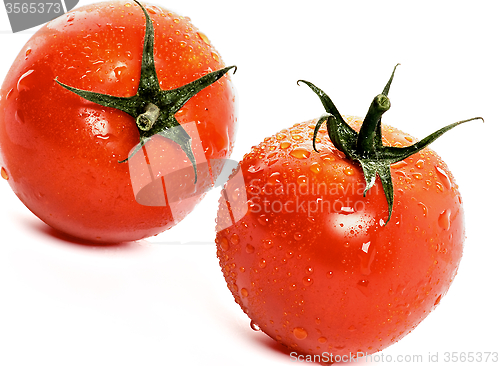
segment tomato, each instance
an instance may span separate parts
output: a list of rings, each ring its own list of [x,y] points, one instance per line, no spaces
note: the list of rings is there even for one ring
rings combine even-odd
[[[456,182],[446,164],[436,153],[425,146],[445,131],[462,122],[448,126],[420,142],[409,135],[392,127],[381,124],[380,117],[390,106],[387,94],[391,82],[372,104],[366,118],[341,116],[325,93],[310,83],[306,82],[320,97],[328,114],[320,119],[299,123],[266,139],[243,157],[238,172],[244,180],[229,179],[220,202],[216,234],[217,254],[225,280],[236,301],[251,320],[253,325],[294,352],[327,357],[330,362],[361,353],[365,355],[379,351],[398,341],[418,325],[439,303],[455,277],[462,254],[464,238],[464,215],[462,201]],[[385,161],[390,154],[401,155],[399,161]],[[369,170],[373,168],[377,171],[374,177]]]
[[[221,57],[205,34],[192,25],[189,19],[157,6],[145,5],[146,9],[131,1],[109,1],[85,6],[74,10],[46,24],[28,41],[15,60],[2,86],[0,94],[0,143],[2,159],[2,174],[18,197],[35,215],[54,228],[75,237],[98,242],[115,242],[135,240],[154,235],[172,227],[186,216],[204,196],[192,181],[206,185],[206,179],[213,181],[221,169],[220,164],[232,151],[235,135],[234,93],[232,84]],[[169,171],[183,170],[176,179],[180,185],[188,183],[193,187],[190,192],[170,200],[178,202],[175,210],[164,193],[167,179],[165,171],[158,170],[151,161]],[[164,203],[153,202],[159,193]],[[154,117],[149,122],[147,114],[151,112]]]

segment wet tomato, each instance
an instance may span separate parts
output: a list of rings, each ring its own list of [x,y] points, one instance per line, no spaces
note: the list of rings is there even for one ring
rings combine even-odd
[[[443,298],[456,274],[461,257],[464,239],[464,219],[462,202],[457,185],[449,169],[437,154],[426,146],[441,134],[464,121],[446,127],[419,142],[408,134],[380,123],[380,117],[389,107],[388,93],[390,82],[373,103],[365,119],[341,116],[327,95],[312,84],[304,81],[320,97],[328,114],[320,119],[297,124],[266,139],[244,156],[238,172],[244,180],[229,179],[220,202],[216,234],[217,254],[225,280],[237,303],[259,329],[297,354],[327,355],[330,362],[361,353],[365,355],[379,351],[399,340],[417,326]]]
[[[157,6],[144,5],[131,1],[109,1],[78,8],[46,24],[25,45],[15,60],[2,86],[0,94],[0,143],[2,159],[2,174],[18,197],[35,215],[54,228],[75,237],[101,242],[114,242],[135,240],[154,235],[170,228],[189,213],[204,195],[199,192],[183,200],[180,195],[175,201],[182,201],[175,211],[163,194],[163,204],[144,196],[157,194],[157,189],[144,193],[143,188],[150,183],[162,193],[165,189],[165,175],[151,164],[154,159],[174,171],[190,165],[189,182],[215,178],[220,168],[210,169],[210,161],[220,161],[228,157],[233,147],[235,132],[234,97],[232,85],[221,58],[205,34],[192,25],[189,19]]]

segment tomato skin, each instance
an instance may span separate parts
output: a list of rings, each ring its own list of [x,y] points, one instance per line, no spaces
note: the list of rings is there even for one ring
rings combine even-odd
[[[361,168],[333,147],[323,126],[318,136],[317,145],[319,153],[313,152],[311,139],[316,121],[309,121],[280,132],[252,149],[239,164],[245,180],[248,210],[241,220],[233,224],[227,214],[225,197],[239,191],[230,181],[226,186],[226,196],[221,197],[217,225],[217,253],[224,277],[236,301],[253,322],[265,333],[292,350],[308,354],[350,355],[359,353],[370,354],[381,350],[398,341],[418,325],[442,299],[456,274],[461,257],[465,238],[463,208],[457,185],[444,162],[429,148],[392,166],[394,189],[394,207],[391,220],[385,225],[388,215],[387,202],[379,179],[363,198],[365,183]],[[409,135],[383,125],[384,145],[408,146],[413,139]],[[363,120],[349,117],[346,121],[358,131]]]
[[[182,212],[174,217],[169,206],[160,207],[144,206],[137,203],[133,193],[128,163],[120,163],[139,142],[139,132],[133,118],[121,111],[91,103],[57,85],[55,79],[77,88],[117,96],[129,97],[135,94],[139,82],[145,27],[144,13],[135,3],[123,1],[113,1],[89,5],[74,10],[46,24],[28,41],[15,60],[2,86],[0,94],[0,144],[3,162],[10,186],[25,205],[36,215],[51,226],[73,236],[93,241],[115,242],[136,240],[157,234],[173,226],[193,209],[203,195],[185,201]],[[180,87],[211,71],[225,67],[220,57],[206,36],[191,24],[190,20],[158,7],[145,5],[155,27],[155,62],[160,85],[164,90]],[[176,116],[180,124],[196,123],[206,159],[223,159],[229,157],[234,143],[235,129],[234,93],[229,76],[224,76],[221,80],[203,90],[186,103]],[[187,161],[186,154],[172,142],[167,154],[173,163]]]

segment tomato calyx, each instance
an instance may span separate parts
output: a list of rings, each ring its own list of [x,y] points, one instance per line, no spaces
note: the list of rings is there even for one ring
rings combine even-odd
[[[192,148],[191,138],[175,118],[175,114],[197,93],[216,82],[232,69],[236,70],[236,66],[227,67],[207,74],[181,87],[169,90],[162,90],[157,75],[154,59],[154,29],[152,21],[147,11],[138,1],[134,0],[141,8],[145,15],[146,21],[146,26],[141,67],[141,74],[136,95],[129,97],[120,97],[78,89],[62,83],[56,77],[55,81],[61,86],[87,100],[103,106],[117,109],[126,113],[134,118],[140,134],[140,141],[126,159],[118,162],[123,163],[127,161],[145,145],[155,134],[171,140],[179,145],[187,156],[193,166],[195,174],[194,184],[197,182],[197,171],[196,160]]]
[[[313,138],[313,147],[316,152],[316,138],[321,125],[326,122],[328,134],[334,146],[345,154],[347,158],[358,162],[361,166],[366,185],[363,193],[364,197],[368,191],[375,183],[377,174],[380,178],[388,206],[388,218],[385,224],[389,222],[392,214],[394,199],[394,193],[390,165],[405,159],[423,149],[446,132],[463,123],[479,119],[484,121],[483,117],[476,117],[456,122],[441,128],[423,139],[407,147],[395,147],[383,145],[382,138],[381,117],[391,106],[388,96],[389,90],[393,80],[396,69],[398,65],[397,63],[382,93],[376,96],[370,106],[359,132],[357,132],[345,122],[338,110],[327,94],[310,82],[301,79],[297,83],[303,83],[310,87],[315,94],[319,97],[327,113],[320,118],[315,127]]]

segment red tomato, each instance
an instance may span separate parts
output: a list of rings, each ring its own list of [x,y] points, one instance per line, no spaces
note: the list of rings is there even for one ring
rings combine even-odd
[[[145,14],[137,4],[129,1],[110,1],[86,6],[73,10],[43,26],[25,45],[15,60],[2,86],[0,97],[0,144],[3,160],[2,173],[18,197],[37,216],[51,226],[73,236],[94,241],[111,242],[135,240],[154,235],[170,228],[189,213],[204,195],[198,194],[182,202],[182,210],[173,211],[168,202],[162,206],[149,206],[136,202],[128,163],[122,163],[141,139],[135,119],[125,112],[88,101],[59,85],[55,80],[73,88],[120,97],[132,97],[138,92],[145,39]],[[159,85],[163,91],[178,88],[225,66],[220,56],[205,35],[190,23],[190,19],[156,6],[146,6],[154,28],[154,59]],[[226,75],[191,98],[174,116],[181,126],[194,125],[201,142],[192,148],[194,155],[204,161],[227,158],[232,150],[235,134],[234,95],[230,78]],[[170,140],[154,137],[147,143],[140,158],[148,166],[156,153],[164,157],[171,168],[184,167],[189,160],[181,147]],[[218,170],[213,172],[206,168],[204,173],[217,175]]]
[[[293,351],[313,355],[325,355],[331,363],[361,352],[365,355],[379,351],[399,340],[417,326],[443,298],[456,274],[461,257],[464,238],[464,219],[462,202],[456,182],[446,165],[435,152],[427,148],[392,165],[391,172],[394,189],[392,214],[390,221],[387,199],[380,179],[364,194],[367,184],[360,165],[334,146],[324,126],[320,128],[316,137],[316,153],[312,141],[318,120],[297,124],[266,139],[244,156],[240,164],[244,185],[230,178],[220,201],[216,239],[217,253],[225,280],[236,301],[255,325],[268,335]],[[381,128],[384,146],[405,147],[415,141],[414,137],[383,124]],[[360,131],[362,119],[355,117],[343,117],[355,132]]]

